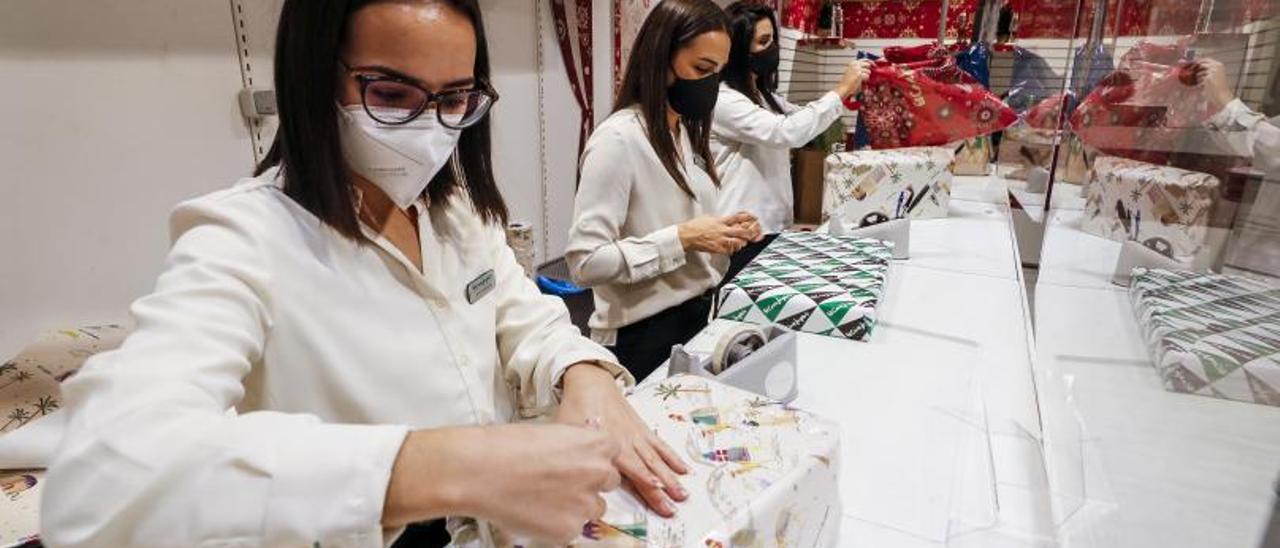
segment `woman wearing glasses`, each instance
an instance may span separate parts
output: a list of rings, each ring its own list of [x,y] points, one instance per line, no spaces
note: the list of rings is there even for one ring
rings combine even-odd
[[[711,293],[723,276],[729,255],[761,236],[755,218],[747,212],[722,216],[717,208],[718,179],[707,146],[720,72],[729,54],[728,23],[722,10],[709,0],[664,0],[652,9],[636,37],[614,113],[599,126],[588,141],[581,163],[581,175],[566,260],[577,283],[593,287],[596,309],[590,319],[593,340],[612,346],[623,365],[638,379],[644,378],[669,356],[672,345],[686,342],[707,324]]]
[[[731,278],[761,252],[777,235],[791,226],[794,221],[789,149],[801,147],[831,126],[843,113],[842,100],[858,93],[870,69],[867,61],[856,61],[847,67],[842,79],[830,92],[803,106],[793,105],[776,93],[780,52],[778,29],[775,14],[770,8],[746,2],[736,2],[725,9],[731,20],[732,47],[720,89],[712,127],[711,149],[721,180],[720,208],[726,211],[747,210],[758,217],[766,237],[734,253],[726,278]]]
[[[287,546],[382,546],[407,525],[450,516],[476,518],[527,538],[565,542],[605,509],[599,494],[626,480],[660,512],[671,515],[670,498],[685,498],[675,476],[685,465],[645,427],[622,397],[617,384],[632,382],[610,353],[578,334],[560,301],[541,296],[519,268],[502,235],[506,209],[491,175],[487,111],[498,96],[487,85],[489,64],[476,0],[286,0],[280,22],[275,66],[281,129],[255,177],[178,207],[172,218],[173,246],[154,293],[134,303],[135,330],[120,350],[95,357],[64,388],[70,428],[49,472],[43,507],[44,541],[53,546],[190,546],[212,544]],[[485,541],[490,529],[450,519],[455,541]],[[503,425],[557,407],[558,424]]]

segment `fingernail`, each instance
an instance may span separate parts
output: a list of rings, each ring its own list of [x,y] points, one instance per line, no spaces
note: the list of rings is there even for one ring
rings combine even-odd
[[[655,488],[662,489],[665,487],[662,481],[656,477],[652,477],[650,482]]]
[[[678,497],[684,498],[688,497],[689,494],[687,490],[681,486],[677,486],[676,491]]]

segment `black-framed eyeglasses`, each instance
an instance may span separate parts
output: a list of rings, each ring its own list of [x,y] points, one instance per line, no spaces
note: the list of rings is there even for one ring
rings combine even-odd
[[[399,77],[387,75],[357,74],[353,76],[360,85],[362,104],[367,114],[379,123],[390,125],[403,125],[415,120],[433,105],[439,122],[446,127],[460,130],[472,126],[482,119],[500,96],[484,82],[478,81],[475,88],[432,93],[415,83]],[[339,67],[348,72],[352,72],[343,62]]]

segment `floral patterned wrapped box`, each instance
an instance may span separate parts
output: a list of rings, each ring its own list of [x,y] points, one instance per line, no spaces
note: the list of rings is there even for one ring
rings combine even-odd
[[[1166,389],[1227,399],[1276,406],[1280,406],[1280,288],[1239,276],[1139,268],[1134,271],[1130,288],[1130,296],[1137,318]]]
[[[862,341],[869,339],[876,323],[875,313],[886,282],[893,250],[880,240],[815,233],[792,232],[782,234],[764,250],[744,269],[720,289],[720,304],[715,317],[755,324],[777,324],[792,330]]]
[[[847,227],[856,228],[900,218],[924,219],[945,217],[948,212],[953,174],[949,171],[956,155],[953,150],[941,147],[921,147],[896,149],[837,153],[826,157],[823,208],[823,222],[828,221],[832,215],[839,215]]]
[[[836,544],[842,514],[837,482],[838,430],[833,423],[788,406],[700,377],[677,375],[658,383],[646,384],[629,397],[634,407],[667,443],[682,453],[692,471],[681,480],[691,494],[688,500],[680,504],[676,518],[664,519],[646,510],[641,501],[619,491],[606,496],[609,506],[604,519],[587,524],[577,546],[692,547],[818,547]]]
[[[1085,186],[1086,203],[1082,228],[1086,232],[1119,241],[1134,240],[1171,258],[1189,258],[1199,252],[1205,241],[1220,180],[1207,174],[1116,157],[1103,156],[1096,160]]]

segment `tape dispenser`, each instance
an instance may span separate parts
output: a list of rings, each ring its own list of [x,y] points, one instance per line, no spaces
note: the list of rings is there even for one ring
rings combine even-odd
[[[710,378],[729,385],[756,393],[776,401],[789,402],[798,396],[797,377],[797,345],[795,333],[778,325],[760,326],[717,318],[686,344],[673,347],[667,375],[689,374]]]

